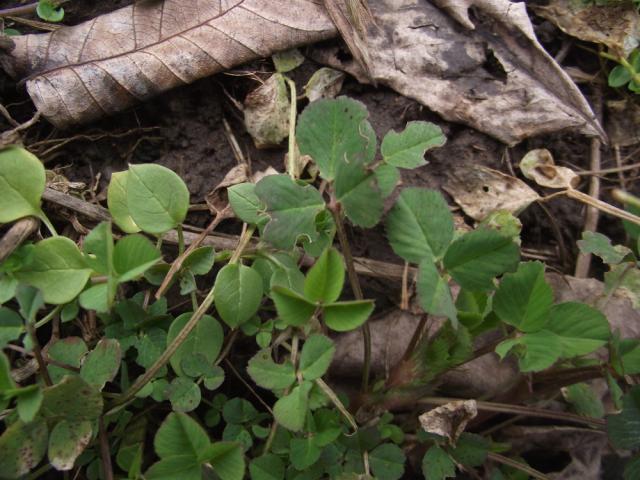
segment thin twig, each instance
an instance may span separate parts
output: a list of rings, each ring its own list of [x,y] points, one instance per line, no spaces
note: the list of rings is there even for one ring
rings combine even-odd
[[[550,480],[549,477],[535,469],[525,464],[499,454],[491,452],[488,452],[487,457],[492,460],[497,462],[514,468],[523,472],[536,479],[541,480]]]
[[[38,6],[39,2],[34,2],[34,3],[13,7],[8,8],[0,10],[0,17],[15,16],[25,15],[34,13]]]
[[[51,378],[47,369],[46,363],[43,358],[40,344],[38,340],[35,328],[33,322],[26,320],[26,327],[32,342],[34,356],[38,364],[39,370],[44,382],[48,387],[53,385]]]
[[[588,277],[592,258],[592,254],[580,251],[577,258],[574,276],[578,278],[584,278]],[[590,168],[593,172],[599,170],[601,166],[601,143],[598,137],[591,138],[590,153]],[[599,216],[599,212],[597,208],[593,206],[588,206],[586,210],[583,232],[593,232],[597,231]],[[597,117],[600,122],[602,121],[602,92],[600,88],[596,88],[593,107]],[[600,180],[598,176],[592,176],[590,180],[589,189],[589,196],[594,199],[598,199],[600,195]]]
[[[103,474],[105,476],[105,480],[114,480],[113,467],[112,468],[111,456],[106,429],[104,423],[103,416],[101,416],[99,420],[99,436],[100,450]]]
[[[562,412],[520,405],[508,404],[483,401],[475,401],[479,410],[520,415],[531,417],[544,418],[572,422],[589,426],[603,431],[606,424],[605,420],[577,415],[572,413]],[[442,405],[461,400],[457,398],[439,397],[425,397],[418,402],[422,403],[436,405]]]
[[[40,223],[38,219],[34,217],[25,217],[15,222],[0,240],[0,263],[10,256],[30,235],[36,231]]]

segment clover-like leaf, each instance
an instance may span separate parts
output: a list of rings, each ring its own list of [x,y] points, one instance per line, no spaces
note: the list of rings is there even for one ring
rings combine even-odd
[[[381,152],[385,162],[396,167],[412,169],[426,164],[424,157],[426,151],[432,148],[439,147],[445,144],[446,139],[440,127],[432,123],[423,121],[413,121],[408,123],[404,131],[400,133],[393,131],[388,132],[383,139],[381,146]]]
[[[265,177],[256,184],[255,192],[259,199],[266,204],[266,212],[270,219],[263,229],[263,238],[277,248],[288,250],[292,248],[301,237],[313,242],[319,236],[316,227],[316,217],[326,207],[320,192],[311,185],[302,186],[286,175],[271,175]]]
[[[186,375],[182,367],[182,360],[188,355],[198,354],[203,356],[210,365],[213,365],[220,352],[224,338],[223,328],[216,319],[208,315],[204,315],[171,357],[170,363],[175,373],[180,376]],[[180,315],[173,321],[169,329],[166,340],[168,346],[171,344],[189,320],[194,313],[187,312]]]
[[[304,284],[304,297],[313,302],[330,303],[336,301],[339,297],[343,288],[345,275],[345,268],[343,259],[340,253],[332,247],[325,250],[308,272]]]
[[[277,363],[272,360],[270,349],[262,349],[248,361],[247,372],[254,382],[261,387],[274,390],[289,388],[296,379],[295,369],[289,360],[282,363]]]
[[[324,321],[327,327],[335,331],[342,332],[353,330],[362,325],[369,317],[374,309],[374,302],[370,300],[356,300],[352,301],[337,302],[323,306],[323,315]]]
[[[387,218],[385,227],[389,241],[395,253],[411,263],[420,263],[423,259],[442,257],[453,238],[454,228],[453,217],[442,194],[434,190],[418,188],[404,188]]]
[[[127,201],[127,182],[129,171],[123,171],[121,172],[115,172],[112,174],[107,193],[107,204],[113,220],[120,229],[126,233],[136,233],[140,231],[140,227],[138,227],[131,216]]]
[[[303,428],[308,410],[309,394],[312,387],[313,383],[309,381],[304,381],[303,383],[294,387],[290,393],[280,398],[275,404],[273,408],[274,416],[278,423],[287,429],[295,432],[299,431]]]
[[[214,289],[215,306],[222,320],[233,329],[251,318],[258,310],[262,297],[262,280],[259,274],[251,268],[244,265],[234,264],[228,264],[220,270],[215,280]]]
[[[307,338],[301,351],[299,368],[302,375],[305,380],[314,380],[323,376],[330,366],[336,348],[333,341],[324,335],[314,334]]]
[[[375,156],[376,142],[375,133],[367,119],[368,113],[364,104],[355,100],[344,97],[340,97],[336,99],[324,99],[313,102],[304,110],[299,119],[296,134],[300,151],[304,155],[310,155],[316,163],[323,178],[329,181],[333,180],[338,163],[349,161],[355,156],[362,156],[362,160],[366,164],[371,162]]]
[[[182,223],[186,215],[189,205],[189,192],[183,180],[172,170],[157,164],[142,164],[140,165],[131,165],[128,172],[126,183],[126,191],[127,207],[134,222],[145,232],[158,235],[164,233]]]
[[[298,293],[285,287],[275,285],[271,291],[271,296],[274,302],[280,319],[290,326],[303,326],[312,316],[316,309],[316,305],[309,301],[305,297]]]
[[[22,282],[35,287],[42,291],[45,302],[52,304],[64,304],[73,300],[83,289],[91,273],[80,251],[74,242],[65,237],[52,237],[41,241],[35,245],[30,262],[14,275]]]
[[[45,188],[45,169],[39,159],[22,147],[10,146],[0,150],[0,223],[7,223],[29,215],[41,217],[44,215],[41,210],[41,197]]]
[[[103,389],[106,383],[113,380],[119,369],[122,355],[121,349],[118,340],[114,339],[103,338],[98,343],[94,349],[85,356],[80,372],[80,375],[86,382],[99,390]]]
[[[381,218],[383,210],[383,196],[377,184],[377,177],[374,172],[367,170],[363,159],[359,155],[347,160],[336,163],[334,187],[337,200],[344,210],[346,216],[356,225],[367,228],[375,226]]]
[[[424,311],[430,314],[438,316],[445,316],[449,318],[454,326],[457,326],[457,310],[453,301],[448,283],[443,279],[433,261],[429,259],[425,259],[420,265],[417,281],[417,288],[420,305]]]

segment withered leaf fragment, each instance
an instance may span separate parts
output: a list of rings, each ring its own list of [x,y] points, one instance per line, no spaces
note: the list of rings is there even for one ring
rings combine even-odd
[[[275,52],[336,36],[336,29],[320,3],[310,0],[144,0],[76,26],[60,28],[54,32],[13,37],[16,46],[11,53],[1,58],[3,68],[14,77],[27,78],[27,89],[38,110],[57,127],[85,122],[117,112],[166,90],[185,84],[257,58],[267,57]]]

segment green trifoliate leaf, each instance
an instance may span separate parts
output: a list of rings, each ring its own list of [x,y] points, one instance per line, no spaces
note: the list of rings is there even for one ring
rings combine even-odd
[[[494,288],[493,279],[506,272],[515,271],[519,260],[519,247],[509,238],[505,237],[494,231],[488,230],[477,230],[468,233],[452,243],[444,257],[444,266],[459,285],[471,291],[486,291]]]
[[[561,344],[561,355],[564,359],[587,354],[606,344],[610,337],[610,331],[609,324],[605,316],[599,311],[585,304],[574,302],[566,302],[552,307],[549,320],[545,328],[558,336]]]
[[[189,416],[183,413],[170,413],[161,425],[156,434],[154,440],[154,445],[155,451],[160,458],[169,458],[177,455],[190,457],[194,463],[199,463],[199,459],[204,459],[208,453],[210,441],[204,429],[194,420]]]
[[[417,288],[420,305],[424,311],[430,314],[438,316],[445,316],[450,319],[453,325],[457,327],[457,310],[453,302],[450,289],[448,284],[441,276],[432,260],[426,258],[420,265],[417,281]]]
[[[234,328],[249,320],[258,310],[262,299],[262,279],[256,271],[247,266],[236,264],[228,264],[220,270],[216,278],[214,286],[215,306],[221,318],[229,327]]]
[[[560,357],[560,353],[562,348],[562,344],[559,337],[553,333],[546,330],[540,330],[540,331],[523,335],[514,339],[507,340],[499,344],[494,351],[503,359],[508,352],[515,348],[515,352],[519,357],[519,365],[522,372],[529,372],[542,371],[554,364]]]
[[[289,360],[281,364],[274,362],[271,356],[271,352],[268,348],[260,351],[248,361],[247,371],[254,382],[261,387],[274,390],[281,389],[285,389],[291,386],[296,378],[295,369]]]
[[[79,375],[65,376],[60,382],[43,390],[44,396],[40,412],[41,416],[50,421],[64,420],[68,420],[72,422],[86,420],[93,422],[99,417],[103,409],[103,401],[102,396],[98,390],[87,384]]]
[[[49,460],[56,470],[67,471],[72,469],[78,456],[82,453],[91,440],[93,431],[91,422],[87,421],[70,421],[64,420],[57,423],[54,427],[49,438],[48,455]]]
[[[176,377],[171,383],[168,388],[169,399],[172,405],[172,409],[176,412],[189,412],[197,408],[201,401],[201,391],[199,386],[189,378],[183,377]]]
[[[202,467],[200,463],[195,461],[191,455],[177,455],[165,458],[157,462],[150,467],[145,474],[144,478],[147,480],[171,480],[179,478],[182,480],[203,480]]]
[[[64,304],[73,300],[83,289],[91,273],[80,251],[73,241],[65,237],[50,237],[36,244],[32,252],[31,262],[15,274],[19,281],[37,288],[42,291],[45,302],[52,304]]]
[[[606,417],[607,425],[606,429],[611,442],[616,448],[630,450],[640,448],[640,386],[634,386],[623,398],[623,408],[621,413],[617,415],[609,415]]]
[[[443,197],[438,191],[418,188],[406,188],[401,192],[394,206],[387,217],[385,228],[391,245],[395,253],[409,262],[418,263],[427,258],[438,258],[442,256],[453,238],[454,229],[453,218]]]
[[[447,140],[440,127],[430,122],[418,121],[413,121],[408,123],[404,131],[400,133],[393,131],[388,132],[383,139],[381,146],[381,152],[385,162],[396,167],[412,169],[426,164],[424,157],[425,152],[431,148],[443,146]]]
[[[442,447],[435,445],[428,449],[422,461],[422,471],[426,480],[443,480],[455,477],[455,463]]]
[[[252,480],[284,480],[285,476],[285,466],[282,460],[277,456],[273,454],[266,454],[252,460],[249,466],[249,470]]]
[[[377,185],[376,175],[372,172],[367,170],[363,160],[358,155],[352,158],[337,163],[335,169],[335,178],[334,187],[337,200],[341,205],[347,217],[356,225],[366,228],[374,227],[379,221],[383,212],[383,197]]]
[[[540,330],[546,325],[553,302],[553,292],[549,284],[545,281],[544,272],[544,264],[537,262],[526,262],[519,265],[518,270],[514,273],[504,275],[493,299],[493,308],[495,312],[502,321],[524,332],[534,332]]]
[[[318,334],[314,334],[307,338],[301,352],[299,368],[302,375],[305,380],[314,380],[323,376],[330,366],[336,348],[332,340],[325,336]]]
[[[38,465],[44,456],[47,448],[48,430],[46,421],[37,417],[34,421],[26,424],[19,420],[13,423],[4,431],[0,437],[0,451],[2,451],[2,455],[0,455],[0,472],[3,477],[14,479],[20,478]]]
[[[604,235],[596,232],[584,231],[582,240],[577,242],[581,252],[588,254],[594,254],[602,259],[606,263],[612,265],[617,264],[627,259],[633,259],[633,254],[630,249],[622,245],[613,246],[610,239]]]
[[[38,158],[23,148],[16,146],[11,146],[0,150],[0,223],[7,223],[26,216],[43,216],[40,206],[46,180],[44,167]]]
[[[109,211],[116,225],[125,233],[138,233],[140,229],[133,220],[128,207],[127,198],[127,181],[129,173],[127,170],[122,172],[115,172],[112,174],[107,193],[107,202]]]
[[[367,120],[368,114],[365,105],[355,100],[344,97],[340,97],[336,99],[324,99],[311,103],[304,111],[300,117],[296,131],[296,135],[301,154],[311,156],[316,163],[323,178],[329,181],[334,180],[337,163],[351,160],[355,155],[361,155],[365,164],[371,162],[375,156],[376,142],[375,133]]]
[[[225,403],[222,411],[224,420],[228,423],[233,424],[241,424],[251,422],[255,419],[258,414],[258,412],[250,402],[242,398],[237,397],[231,399]]]
[[[122,355],[120,345],[118,341],[114,339],[103,338],[98,343],[94,349],[83,359],[80,375],[86,382],[99,390],[103,389],[106,383],[113,380],[119,369]]]
[[[196,354],[203,355],[207,362],[212,366],[220,352],[224,338],[223,330],[219,322],[214,318],[208,315],[204,315],[198,322],[196,326],[189,334],[186,339],[178,348],[171,358],[170,363],[175,373],[180,376],[186,375],[182,367],[182,362],[186,356]],[[194,313],[188,312],[177,317],[172,323],[167,334],[166,343],[167,346],[171,344],[179,334]]]
[[[274,416],[280,425],[289,430],[296,432],[302,430],[305,423],[308,407],[309,393],[313,385],[311,381],[306,381],[299,385],[293,388],[291,392],[278,400],[275,404],[273,410]]]
[[[318,190],[310,185],[302,186],[286,175],[270,175],[259,181],[256,185],[255,192],[259,199],[266,204],[267,208],[266,212],[270,219],[263,229],[263,238],[277,248],[288,250],[294,246],[300,238],[305,238],[311,241],[317,240],[316,217],[325,207],[324,201]]]
[[[318,461],[322,452],[322,451],[314,442],[312,437],[304,437],[302,438],[292,438],[290,445],[290,461],[294,468],[299,471],[304,471],[308,469]]]
[[[316,310],[316,305],[308,301],[305,297],[294,291],[284,287],[278,286],[274,286],[271,292],[271,296],[274,302],[280,319],[288,325],[293,326],[301,326],[308,322]]]
[[[143,231],[153,234],[159,235],[175,227],[183,222],[189,206],[189,192],[183,180],[172,170],[157,164],[130,165],[126,183],[126,189],[127,207],[133,220]]]
[[[335,301],[339,298],[344,284],[345,272],[345,268],[343,259],[340,253],[333,248],[329,248],[321,255],[307,274],[304,284],[304,297],[313,302],[330,303]]]
[[[245,471],[245,463],[242,446],[236,442],[217,442],[212,444],[209,448],[206,459],[212,467],[217,476],[222,480],[243,480]]]
[[[378,480],[396,480],[402,477],[405,467],[406,458],[401,448],[393,444],[383,444],[378,446],[369,453],[369,460],[372,472]]]
[[[353,330],[362,325],[369,317],[373,311],[375,306],[373,301],[369,300],[357,300],[353,301],[337,302],[323,306],[323,315],[324,321],[327,327],[335,331],[342,332]]]

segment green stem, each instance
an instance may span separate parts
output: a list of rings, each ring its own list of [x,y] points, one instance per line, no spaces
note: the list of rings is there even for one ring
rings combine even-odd
[[[501,464],[506,465],[521,471],[538,480],[550,480],[548,476],[531,467],[530,466],[507,457],[490,451],[487,455],[488,458]]]
[[[179,224],[176,229],[178,238],[178,254],[181,255],[184,253],[185,248],[184,235],[183,231],[182,224]]]
[[[52,319],[61,311],[64,306],[65,305],[58,305],[50,312],[40,320],[39,321],[35,323],[34,327],[37,329],[46,324]]]
[[[333,216],[337,234],[344,258],[351,287],[355,297],[358,300],[363,300],[364,298],[357,273],[355,267],[348,239],[345,230],[340,211],[340,207],[332,201],[329,208]],[[364,349],[364,355],[362,379],[362,391],[366,393],[369,387],[369,381],[371,362],[371,334],[369,325],[366,321],[362,326]]]
[[[243,233],[240,239],[237,247],[230,259],[228,263],[233,264],[238,263],[239,260],[244,250],[249,243],[255,230],[255,226],[249,226]]]
[[[40,211],[38,216],[40,219],[45,225],[53,237],[54,236],[58,236],[57,232],[55,228],[48,218],[44,213],[44,212]]]
[[[620,189],[614,189],[612,193],[613,198],[618,201],[627,205],[631,205],[632,206],[640,209],[640,198],[625,191]]]
[[[26,322],[27,331],[31,339],[33,348],[33,352],[39,367],[39,371],[41,375],[46,386],[52,386],[53,384],[48,372],[46,364],[42,356],[41,348],[39,343],[34,325],[30,320]]]

